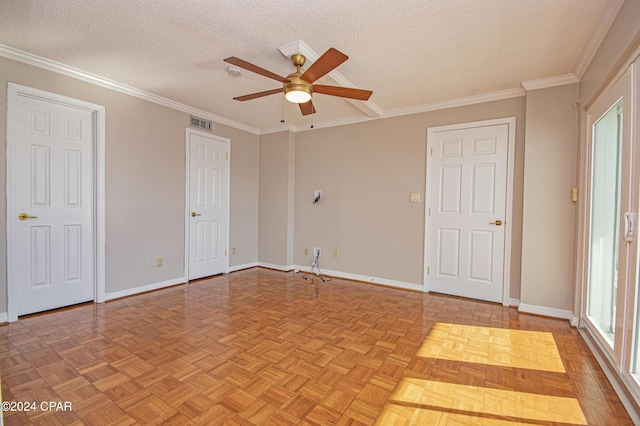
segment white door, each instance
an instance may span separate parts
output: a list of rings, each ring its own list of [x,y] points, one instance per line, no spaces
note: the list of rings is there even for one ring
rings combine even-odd
[[[426,245],[426,290],[477,299],[498,302],[503,301],[508,149],[509,145],[509,124],[496,124],[486,126],[429,132],[428,145],[428,224]]]
[[[95,133],[92,111],[36,98],[20,95],[17,98],[10,146],[13,162],[9,167],[12,174],[8,216],[11,232],[8,236],[17,294],[17,315],[23,315],[94,300],[93,148]]]
[[[188,234],[189,238],[188,247],[188,279],[190,280],[228,272],[228,258],[227,253],[229,216],[228,212],[229,184],[229,140],[187,129],[188,157]]]

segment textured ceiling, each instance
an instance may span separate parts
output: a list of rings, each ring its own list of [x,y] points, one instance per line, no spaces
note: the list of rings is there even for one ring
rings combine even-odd
[[[228,75],[224,58],[236,56],[284,76],[295,70],[278,48],[300,40],[318,56],[333,46],[351,58],[320,82],[335,85],[343,84],[374,91],[369,103],[351,101],[320,94],[313,96],[317,111],[313,118],[315,124],[343,122],[398,113],[449,100],[519,88],[521,82],[575,73],[592,38],[602,26],[601,18],[621,1],[591,0],[405,0],[399,3],[376,0],[270,1],[232,0],[0,0],[0,44],[67,65],[94,75],[163,97],[264,132],[283,127],[279,120],[284,117],[286,126],[308,126],[312,116],[302,117],[296,105],[286,102],[280,94],[244,102],[233,101],[233,97],[280,87],[279,82],[245,71],[239,78]]]

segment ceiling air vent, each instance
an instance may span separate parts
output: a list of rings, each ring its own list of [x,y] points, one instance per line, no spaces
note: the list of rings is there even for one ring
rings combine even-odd
[[[194,116],[190,116],[190,127],[194,127],[211,132],[212,130],[212,121],[202,119]]]

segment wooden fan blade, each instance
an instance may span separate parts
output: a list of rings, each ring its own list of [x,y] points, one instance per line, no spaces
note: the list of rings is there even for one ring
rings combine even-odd
[[[315,113],[316,111],[312,101],[308,101],[308,102],[299,104],[300,109],[303,116],[309,115]]]
[[[224,61],[231,64],[247,70],[278,81],[283,82],[289,82],[289,80],[274,73],[260,67],[238,58],[234,57],[225,58]]]
[[[282,88],[278,88],[280,89],[274,89],[266,91],[251,94],[232,98],[235,100],[241,101],[245,101],[254,99],[274,94],[280,93],[284,92]]]
[[[348,56],[334,48],[331,48],[326,52],[304,72],[300,78],[310,83],[312,83],[328,73],[347,60]]]
[[[361,100],[365,101],[369,99],[373,92],[369,90],[356,89],[352,88],[335,86],[314,85],[314,92],[329,95],[336,96]]]

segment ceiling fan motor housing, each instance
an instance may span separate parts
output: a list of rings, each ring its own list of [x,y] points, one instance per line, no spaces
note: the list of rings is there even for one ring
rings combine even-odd
[[[296,103],[306,102],[310,99],[313,92],[313,85],[305,81],[300,78],[301,72],[291,73],[288,77],[287,75],[288,82],[283,83],[284,93],[285,91],[285,97],[289,100]],[[301,97],[296,96],[302,96],[303,94],[307,96]]]

